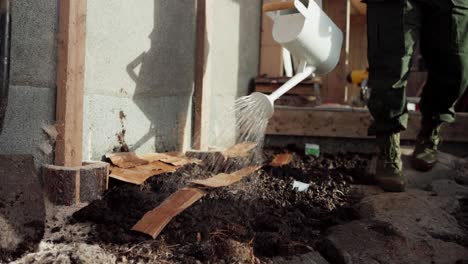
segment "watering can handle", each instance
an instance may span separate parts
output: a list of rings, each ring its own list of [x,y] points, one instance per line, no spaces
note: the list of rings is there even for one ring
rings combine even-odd
[[[271,3],[267,3],[263,5],[263,12],[270,12],[284,10],[290,9],[294,9],[295,7],[295,6],[294,2],[290,2],[285,2]]]

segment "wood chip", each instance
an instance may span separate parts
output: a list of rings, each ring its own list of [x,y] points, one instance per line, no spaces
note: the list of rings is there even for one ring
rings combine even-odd
[[[282,154],[277,154],[274,158],[270,164],[273,167],[280,167],[289,164],[292,160],[293,157],[292,154],[288,153],[284,153]]]
[[[212,188],[217,188],[229,186],[240,181],[241,180],[245,177],[253,173],[258,170],[261,166],[253,166],[245,168],[230,174],[221,173],[213,177],[207,179],[201,180],[194,180],[188,182],[194,184]]]
[[[206,193],[200,189],[194,188],[183,188],[174,193],[164,201],[160,205],[154,209],[146,213],[141,220],[140,220],[133,226],[132,230],[147,234],[155,239],[172,219],[179,214],[203,197]]]
[[[249,155],[252,150],[256,147],[257,147],[257,143],[253,142],[243,142],[238,144],[237,144],[230,147],[223,152],[223,155],[227,158],[245,157]]]
[[[145,165],[149,163],[148,161],[143,159],[133,152],[123,152],[121,153],[114,153],[106,155],[106,157],[110,159],[112,163],[116,166],[124,169],[133,168],[138,166]]]
[[[123,181],[139,185],[143,184],[147,179],[153,176],[169,172],[173,172],[178,168],[188,164],[198,164],[202,161],[194,158],[189,158],[178,152],[162,153],[151,153],[140,155],[138,155],[132,152],[127,152],[125,153],[115,153],[106,155],[115,166],[112,166],[110,170],[111,172],[110,177]]]
[[[171,165],[179,167],[184,166],[190,164],[197,164],[201,163],[201,160],[184,156],[182,153],[174,152],[170,152],[168,153],[150,153],[141,155],[141,158],[150,162],[156,161],[160,161]]]
[[[111,172],[109,176],[110,177],[126,182],[135,184],[140,185],[144,183],[147,179],[153,176],[158,175],[169,172],[176,172],[177,167],[159,161],[155,161],[148,164],[132,168],[126,169],[113,166],[110,169]]]

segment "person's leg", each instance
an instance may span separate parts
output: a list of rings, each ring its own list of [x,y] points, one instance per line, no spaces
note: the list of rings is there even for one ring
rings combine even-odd
[[[440,142],[440,131],[442,123],[449,123],[454,122],[455,118],[454,106],[465,90],[468,85],[468,0],[433,0],[432,6],[423,7],[423,25],[421,31],[421,50],[426,62],[428,70],[428,78],[422,94],[420,103],[422,118],[421,128],[413,156],[412,163],[415,168],[424,171],[431,169],[437,161],[437,147]]]
[[[403,191],[405,187],[405,179],[402,173],[402,167],[400,149],[400,131],[406,129],[408,116],[407,111],[406,88],[410,65],[416,42],[419,37],[419,30],[421,18],[419,3],[414,0],[404,0],[388,1],[368,0],[368,43],[369,73],[369,86],[372,90],[368,106],[374,120],[369,129],[369,135],[376,135],[380,153],[377,169],[376,181],[384,189],[390,191]]]

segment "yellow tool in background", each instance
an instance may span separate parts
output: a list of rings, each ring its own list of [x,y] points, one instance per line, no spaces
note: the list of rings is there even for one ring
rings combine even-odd
[[[361,84],[367,80],[368,80],[369,75],[369,71],[367,69],[365,70],[356,70],[352,71],[348,74],[347,79],[349,83],[361,86]]]
[[[361,100],[366,103],[368,100],[370,96],[370,91],[368,85],[369,73],[368,69],[364,69],[366,70],[355,70],[350,72],[347,77],[347,81],[352,84],[357,85],[361,88],[360,93]]]

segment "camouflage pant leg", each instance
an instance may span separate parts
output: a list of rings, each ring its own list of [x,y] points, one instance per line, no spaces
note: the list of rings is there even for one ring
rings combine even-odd
[[[406,88],[412,56],[414,52],[415,45],[419,37],[422,19],[422,13],[419,3],[413,0],[402,0],[390,1],[368,0],[368,37],[369,79],[369,86],[372,90],[368,106],[374,120],[369,129],[369,135],[382,134],[392,132],[397,132],[406,129],[408,116],[407,111]]]
[[[463,94],[468,84],[468,0],[432,0],[440,6],[435,10],[428,10],[424,15],[423,26],[421,32],[421,48],[422,54],[425,59],[428,70],[428,78],[421,97],[421,111],[425,120],[432,120],[444,122],[453,122],[455,117],[454,106],[456,102]]]

